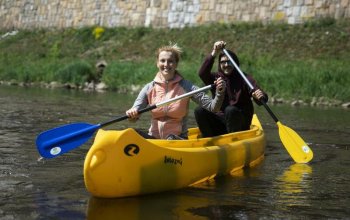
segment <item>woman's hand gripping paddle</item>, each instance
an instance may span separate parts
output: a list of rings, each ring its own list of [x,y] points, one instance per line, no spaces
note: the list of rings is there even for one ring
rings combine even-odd
[[[282,124],[274,114],[267,104],[267,103],[262,100],[260,100],[263,104],[265,108],[266,109],[277,124],[279,131],[280,139],[290,155],[296,163],[307,163],[312,160],[313,156],[313,153],[311,149],[304,141],[295,131],[288,127]],[[254,90],[254,88],[247,78],[235,62],[225,48],[223,51],[237,70],[241,76],[250,88],[250,89]]]
[[[117,122],[127,119],[129,117],[126,115],[120,117],[101,124],[94,125],[86,123],[75,123],[69,124],[52,129],[41,133],[37,136],[36,142],[37,148],[41,156],[47,158],[51,158],[56,157],[78,147],[88,141],[91,136],[95,133],[95,131],[103,127],[111,124]],[[215,85],[209,85],[204,87],[184,94],[173,98],[145,108],[138,111],[140,114],[171,103],[184,98],[189,97],[197,93],[202,92],[208,90]]]

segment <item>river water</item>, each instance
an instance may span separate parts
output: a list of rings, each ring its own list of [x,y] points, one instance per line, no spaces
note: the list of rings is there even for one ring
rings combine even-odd
[[[259,166],[192,187],[174,191],[138,197],[115,199],[102,199],[92,197],[85,189],[83,178],[83,168],[84,158],[92,142],[93,138],[80,147],[53,159],[41,159],[36,149],[35,140],[40,132],[72,122],[87,122],[93,124],[101,123],[122,115],[131,106],[136,94],[97,93],[89,92],[0,86],[0,219],[133,219],[350,219],[350,113],[348,109],[333,108],[290,107],[285,105],[270,106],[274,112],[284,124],[296,131],[309,145],[314,153],[314,158],[310,164],[295,164],[280,142],[277,126],[263,107],[256,107],[256,111],[261,121],[267,136],[266,158]],[[149,113],[145,113],[139,122],[134,124],[124,121],[113,124],[107,129],[121,129],[129,127],[148,128]],[[193,116],[189,123],[194,125]]]

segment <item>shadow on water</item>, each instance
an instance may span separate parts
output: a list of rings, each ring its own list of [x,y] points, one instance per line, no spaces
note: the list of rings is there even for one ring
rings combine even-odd
[[[112,199],[107,199],[91,197],[89,201],[87,215],[87,220],[107,219],[105,220],[112,219],[174,219],[174,217],[185,219],[187,218],[196,219],[191,213],[186,210],[187,207],[198,206],[209,203],[207,199],[198,197],[198,198],[190,196],[171,193],[164,193],[162,194],[158,194],[139,197]]]
[[[0,138],[0,219],[166,219],[256,219],[260,218],[271,219],[344,219],[349,218],[350,190],[349,186],[350,178],[350,117],[349,110],[337,108],[321,108],[278,106],[271,106],[274,112],[283,123],[292,128],[307,142],[314,152],[314,158],[310,164],[295,164],[280,142],[276,124],[263,108],[255,107],[267,135],[267,143],[265,159],[258,167],[245,169],[223,177],[191,187],[176,191],[139,197],[116,199],[101,199],[91,197],[85,188],[83,177],[83,165],[85,157],[93,138],[80,147],[59,157],[50,160],[40,159],[35,146],[35,139],[39,133],[48,129],[72,122],[100,123],[125,114],[125,110],[131,106],[136,95],[130,95],[111,93],[88,93],[80,91],[50,90],[36,88],[0,87]],[[145,113],[139,122],[134,124],[124,121],[111,125],[106,129],[121,129],[132,127],[147,129],[149,122],[149,114]],[[194,117],[190,114],[190,125],[194,125]]]
[[[305,195],[310,191],[311,185],[310,178],[312,174],[312,167],[306,164],[294,164],[284,170],[281,175],[276,177],[274,185],[270,186],[271,182],[262,180],[264,167],[263,165],[259,166],[254,169],[244,169],[234,173],[230,176],[223,176],[198,185],[181,190],[159,194],[149,195],[137,197],[114,199],[107,199],[90,197],[88,205],[87,218],[88,220],[98,219],[174,219],[257,219],[263,216],[267,217],[280,218],[303,215],[292,213],[297,209],[301,210],[310,206],[307,202],[305,205]],[[274,200],[265,199],[271,196],[275,197]],[[315,213],[307,216],[322,216]],[[271,205],[275,206],[274,210],[271,210]],[[268,191],[262,190],[268,187]]]
[[[232,186],[229,182],[233,178],[229,176],[224,176],[185,189],[162,193],[128,198],[109,199],[90,197],[88,205],[87,219],[91,220],[100,219],[228,219],[240,219],[244,217],[254,218],[259,217],[255,215],[257,208],[253,206],[248,206],[237,201],[237,202],[227,198],[227,196],[244,195],[245,192],[239,190],[244,188],[235,187],[234,194],[226,194],[232,190]],[[249,176],[251,172],[247,170],[235,173],[236,176]],[[224,196],[222,195],[224,188],[226,191]]]

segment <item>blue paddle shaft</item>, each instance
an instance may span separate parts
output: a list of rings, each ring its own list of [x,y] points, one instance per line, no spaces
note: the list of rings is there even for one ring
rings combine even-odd
[[[190,92],[184,94],[179,96],[177,96],[168,100],[158,103],[142,109],[138,111],[139,114],[150,111],[157,108],[162,106],[167,105],[176,101],[184,98],[189,97],[197,93],[205,91],[215,87],[214,83],[210,85],[206,86]],[[129,116],[125,115],[124,116],[117,118],[101,124],[101,127],[103,127],[111,124],[117,122],[127,119],[128,117]]]
[[[126,115],[117,118],[104,123],[93,125],[85,123],[75,123],[66,125],[49,130],[42,133],[37,137],[36,144],[40,155],[46,158],[52,158],[62,154],[71,150],[81,145],[87,141],[96,131],[102,127],[109,125],[113,123],[127,119],[129,117]],[[215,85],[210,85],[187,93],[159,103],[154,105],[149,106],[138,111],[139,114],[152,110],[158,107],[163,106],[181,99],[192,96],[192,95],[203,91],[208,90]]]

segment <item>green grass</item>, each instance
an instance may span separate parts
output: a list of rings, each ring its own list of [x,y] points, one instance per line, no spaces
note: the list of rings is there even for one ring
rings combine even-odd
[[[15,80],[21,82],[45,82],[56,81],[80,84],[96,73],[95,66],[96,62],[102,59],[106,60],[108,64],[103,76],[103,81],[112,89],[121,89],[125,92],[133,83],[142,85],[153,79],[154,75],[157,70],[155,66],[155,51],[159,46],[173,42],[178,43],[184,50],[179,66],[180,72],[188,79],[199,85],[203,85],[196,74],[204,58],[210,51],[214,42],[218,40],[225,40],[228,44],[228,49],[234,49],[239,57],[242,70],[253,75],[259,83],[262,88],[272,96],[294,99],[310,99],[314,97],[324,97],[346,101],[350,100],[349,86],[350,82],[350,20],[321,19],[298,25],[276,24],[264,25],[257,23],[216,24],[179,29],[135,28],[105,28],[100,37],[96,38],[93,33],[95,27],[87,27],[79,29],[53,30],[20,30],[18,34],[0,40],[0,80]],[[0,35],[7,32],[2,30]]]

